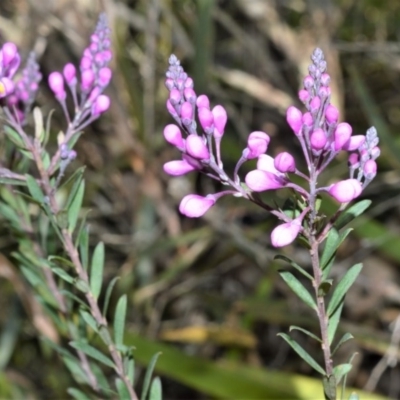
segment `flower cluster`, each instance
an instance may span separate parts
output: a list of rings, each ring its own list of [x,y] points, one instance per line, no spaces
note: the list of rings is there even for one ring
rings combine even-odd
[[[347,122],[339,122],[339,110],[330,103],[330,77],[326,72],[326,63],[322,50],[316,49],[312,55],[312,63],[309,68],[309,74],[304,80],[304,87],[299,93],[299,98],[306,107],[305,114],[295,107],[289,107],[286,115],[287,121],[300,143],[308,168],[308,174],[303,173],[297,169],[294,157],[289,152],[283,152],[273,157],[266,154],[270,140],[267,133],[260,131],[251,132],[247,141],[247,145],[238,161],[232,179],[225,173],[221,159],[221,142],[227,121],[227,113],[223,106],[218,105],[211,109],[208,97],[204,95],[197,96],[194,90],[193,80],[186,74],[176,56],[171,55],[165,83],[170,95],[165,106],[177,124],[168,124],[164,130],[164,138],[181,152],[182,159],[165,163],[164,171],[170,175],[177,176],[197,170],[230,187],[230,189],[203,197],[195,194],[189,194],[182,199],[179,208],[180,212],[189,217],[200,217],[211,208],[219,197],[229,194],[246,198],[264,207],[285,222],[273,230],[271,237],[272,244],[277,247],[289,244],[303,231],[302,223],[305,216],[310,212],[314,215],[316,196],[323,191],[328,193],[343,205],[359,196],[364,188],[369,184],[376,174],[377,167],[375,159],[379,156],[378,139],[375,128],[370,128],[365,135],[352,135],[352,128]],[[280,210],[275,210],[261,202],[254,192],[262,192],[282,188],[291,188],[303,199],[304,207],[295,218],[291,219]],[[349,163],[350,177],[326,187],[317,187],[317,179],[319,175],[341,151],[347,151],[349,155]],[[250,159],[257,159],[256,169],[246,174],[243,184],[239,175],[239,170],[242,164]],[[308,182],[309,191],[291,181],[290,174],[296,174]],[[200,133],[196,121],[196,115],[201,128]]]
[[[22,71],[22,76],[15,82],[15,89],[7,98],[7,105],[12,110],[17,121],[19,121],[24,125],[28,113],[31,108],[36,96],[42,76],[39,70],[39,66],[36,60],[35,53],[31,52],[29,56],[25,67]]]
[[[14,91],[15,84],[14,86],[13,78],[19,67],[21,59],[15,44],[10,42],[6,42],[2,47],[0,51],[0,99],[5,97]]]
[[[65,82],[71,93],[75,108],[75,124],[84,122],[86,126],[109,108],[110,100],[108,96],[102,94],[104,90],[110,82],[112,76],[112,72],[108,65],[112,57],[111,47],[110,30],[107,24],[105,13],[100,16],[100,17],[94,33],[91,36],[91,43],[84,51],[80,63],[80,72],[79,81],[80,95],[78,100],[78,80],[76,68],[72,63],[68,63],[64,66],[62,75],[60,72],[52,72],[48,78],[48,83],[56,98],[60,103],[69,121],[69,115],[66,106],[66,102],[67,94],[65,88]]]

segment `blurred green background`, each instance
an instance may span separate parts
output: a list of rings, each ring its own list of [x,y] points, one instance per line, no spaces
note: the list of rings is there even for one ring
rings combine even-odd
[[[356,337],[337,354],[337,362],[346,362],[353,352],[357,352],[348,385],[395,399],[400,397],[399,339],[400,283],[400,199],[400,3],[396,0],[224,0],[101,0],[4,0],[0,2],[0,40],[17,42],[24,60],[32,48],[36,53],[45,77],[71,60],[77,65],[101,10],[107,13],[114,37],[113,81],[106,93],[112,98],[111,110],[85,132],[77,145],[78,159],[71,169],[87,164],[85,208],[89,209],[92,245],[104,240],[107,250],[106,281],[120,275],[116,293],[129,295],[127,342],[135,346],[139,386],[143,368],[155,352],[162,351],[156,370],[162,377],[166,399],[312,399],[321,398],[318,377],[276,334],[293,324],[318,329],[313,315],[277,277],[276,250],[270,247],[269,234],[277,220],[242,199],[224,198],[202,219],[192,220],[180,216],[176,208],[182,196],[191,192],[206,194],[219,189],[204,176],[167,177],[161,169],[164,162],[180,157],[177,152],[163,141],[162,128],[173,121],[164,108],[167,95],[163,80],[170,53],[175,53],[194,80],[197,94],[208,94],[213,105],[224,104],[230,117],[222,145],[225,168],[231,172],[252,130],[265,130],[271,137],[269,155],[285,150],[295,153],[301,167],[301,149],[283,118],[289,104],[300,106],[296,96],[315,46],[323,48],[332,80],[333,103],[341,109],[341,119],[351,123],[356,134],[363,134],[371,124],[379,130],[382,153],[379,159],[379,174],[363,195],[373,200],[373,206],[354,225],[354,232],[342,247],[333,273],[338,278],[352,263],[364,261],[364,271],[347,297],[342,327]],[[27,306],[35,295],[33,290],[21,290],[22,279],[9,255],[16,241],[0,229],[0,370],[0,398],[18,397],[19,387],[33,399],[63,398],[71,378],[59,358],[42,344],[40,337],[52,335],[52,324],[35,309]],[[60,109],[44,85],[37,102],[46,113],[53,109],[54,134],[65,126]],[[347,175],[346,159],[341,157],[324,177],[320,185]],[[293,244],[282,251],[306,268],[310,265],[306,250]],[[293,336],[320,362],[319,348],[305,336],[293,331]],[[281,191],[275,200],[283,202],[288,193]],[[249,162],[242,172],[255,166]],[[362,399],[379,397],[363,394]]]

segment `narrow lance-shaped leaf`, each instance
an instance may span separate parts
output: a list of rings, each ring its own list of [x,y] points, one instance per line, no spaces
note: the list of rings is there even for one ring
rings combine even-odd
[[[103,308],[103,315],[106,316],[108,309],[109,302],[111,297],[112,291],[116,283],[120,278],[117,276],[118,277],[114,277],[108,285],[106,292]]]
[[[84,194],[85,186],[85,182],[82,180],[76,193],[68,208],[68,229],[71,234],[74,231],[79,217],[79,213],[81,209]]]
[[[356,203],[351,206],[340,215],[334,224],[335,228],[339,230],[342,228],[358,216],[362,214],[370,205],[372,203],[371,200],[363,200]]]
[[[322,341],[319,337],[305,329],[297,326],[293,326],[293,325],[289,327],[289,331],[292,332],[290,331],[296,330],[301,332],[307,335],[315,340],[319,342],[323,342]]]
[[[77,400],[90,400],[90,398],[85,394],[81,391],[75,388],[68,388],[67,390],[68,394],[72,396],[72,398],[73,398]]]
[[[150,361],[149,365],[146,372],[144,380],[143,385],[141,396],[141,400],[146,400],[147,395],[149,390],[151,379],[155,365],[156,365],[157,360],[161,353],[159,352],[154,355]]]
[[[294,268],[299,271],[299,272],[310,280],[313,280],[313,277],[307,272],[299,265],[289,258],[283,255],[276,255],[274,258],[274,260],[281,260],[286,262],[292,266]]]
[[[339,322],[340,322],[340,318],[344,302],[342,302],[336,309],[332,315],[330,317],[328,323],[328,335],[329,345],[331,345],[334,339]]]
[[[25,176],[28,189],[30,194],[34,200],[41,204],[42,203],[44,202],[44,195],[42,191],[35,178],[27,174]]]
[[[330,317],[337,308],[347,292],[358,276],[362,269],[362,265],[363,264],[359,263],[350,268],[343,277],[336,287],[334,291],[331,299],[328,306],[327,313]]]
[[[128,389],[125,384],[120,378],[116,378],[115,382],[117,389],[119,397],[121,400],[124,399],[130,399],[131,397]]]
[[[317,307],[315,302],[308,291],[307,290],[298,279],[294,277],[294,275],[287,271],[281,271],[280,274],[283,279],[287,284],[298,296],[303,302],[311,308],[315,310],[316,310]]]
[[[149,400],[162,400],[162,387],[161,380],[159,377],[155,377],[152,382],[151,388],[150,389]]]
[[[91,266],[90,283],[90,287],[93,295],[96,300],[99,297],[101,290],[103,280],[104,258],[104,244],[101,242],[99,242],[96,247],[93,253],[92,261]]]
[[[114,332],[115,344],[118,346],[123,344],[124,331],[125,327],[126,312],[127,306],[127,297],[128,296],[125,295],[121,296],[117,304],[114,319]]]
[[[350,372],[352,368],[352,366],[350,363],[346,363],[344,364],[340,364],[334,367],[333,372],[334,375],[336,379],[336,383],[339,384],[342,378]]]
[[[112,368],[114,368],[114,364],[111,359],[110,359],[98,350],[95,348],[84,342],[80,341],[73,341],[69,343],[71,344],[70,345],[75,348],[82,351],[90,357]]]
[[[279,333],[278,336],[281,336],[292,348],[304,361],[318,372],[323,375],[325,375],[325,371],[324,370],[301,346],[288,335],[284,333]]]
[[[340,347],[343,344],[349,340],[353,339],[354,337],[353,335],[349,333],[345,333],[339,341],[338,343],[332,352],[332,357]]]

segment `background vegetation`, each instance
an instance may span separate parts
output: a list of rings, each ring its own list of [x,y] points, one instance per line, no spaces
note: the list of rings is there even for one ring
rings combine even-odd
[[[4,0],[0,2],[0,40],[17,42],[25,59],[32,48],[37,54],[44,76],[73,60],[77,65],[101,10],[106,11],[114,34],[114,79],[107,93],[112,99],[111,110],[85,133],[78,144],[78,158],[70,170],[86,164],[87,193],[84,201],[89,213],[93,243],[103,240],[107,248],[106,279],[120,275],[114,302],[122,292],[129,295],[127,335],[129,344],[137,346],[138,377],[153,353],[162,350],[156,369],[163,379],[165,399],[248,398],[317,398],[321,383],[312,379],[314,374],[276,334],[294,324],[313,328],[315,320],[278,277],[274,251],[269,244],[269,234],[275,219],[243,200],[225,198],[200,221],[180,217],[176,207],[183,195],[194,191],[205,194],[214,190],[210,181],[194,174],[172,180],[161,171],[163,163],[177,157],[177,151],[164,143],[161,130],[171,119],[164,108],[167,94],[163,82],[169,54],[175,53],[194,80],[197,94],[207,93],[214,104],[223,104],[229,112],[229,125],[223,141],[223,154],[227,171],[237,161],[251,130],[265,130],[271,137],[270,154],[286,150],[300,154],[300,149],[283,117],[287,106],[298,103],[296,95],[313,49],[319,45],[325,52],[332,81],[334,103],[341,108],[343,119],[352,124],[358,134],[375,124],[381,137],[382,154],[379,160],[379,173],[364,195],[373,200],[373,206],[354,228],[354,233],[341,249],[340,261],[334,269],[339,277],[354,262],[364,261],[364,270],[347,298],[343,327],[355,336],[338,357],[344,363],[352,352],[358,352],[348,385],[394,398],[400,398],[399,342],[400,338],[400,228],[400,137],[400,5],[398,1],[314,0],[99,0]],[[57,333],[42,311],[33,289],[28,287],[10,257],[16,242],[0,227],[0,397],[28,391],[31,399],[63,398],[71,379],[61,360],[40,341],[42,336],[58,339]],[[60,109],[44,86],[37,103],[47,112],[54,108],[54,135],[63,128]],[[299,246],[290,246],[283,251],[307,267],[307,253]],[[346,160],[342,159],[324,180],[328,181],[346,174]],[[317,359],[318,351],[307,337],[297,337]],[[282,191],[275,200],[283,201],[286,194]]]

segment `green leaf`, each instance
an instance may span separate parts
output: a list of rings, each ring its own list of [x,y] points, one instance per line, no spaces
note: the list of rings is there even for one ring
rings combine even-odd
[[[341,314],[344,302],[342,302],[336,309],[332,315],[330,317],[328,323],[328,335],[329,345],[331,345],[334,339],[338,325],[340,321]]]
[[[313,280],[313,277],[307,272],[299,265],[292,260],[290,258],[283,255],[276,255],[274,258],[274,260],[281,260],[286,262],[292,266],[294,268],[299,271],[299,272],[310,280]]]
[[[322,341],[321,339],[314,334],[303,328],[296,326],[293,325],[289,327],[289,330],[290,332],[294,330],[300,331],[317,341],[321,343]]]
[[[338,231],[358,216],[362,214],[370,205],[372,203],[371,200],[366,199],[356,203],[351,206],[340,215],[334,224],[335,227]]]
[[[320,263],[321,269],[325,268],[327,264],[335,254],[338,247],[339,239],[339,233],[337,229],[336,228],[332,228],[329,232],[327,238],[322,255],[321,254]]]
[[[336,394],[336,389],[337,385],[336,383],[336,379],[334,375],[328,376],[325,375],[323,378],[323,385],[325,397],[326,400],[335,400],[337,399]]]
[[[102,370],[99,364],[95,363],[90,363],[90,367],[102,391],[106,393],[111,395],[110,398],[111,398],[116,394],[115,391],[111,390],[110,386],[107,379]]]
[[[75,388],[68,388],[67,390],[68,394],[70,394],[74,399],[79,400],[90,400],[90,399],[86,394],[79,390]]]
[[[318,372],[323,375],[325,375],[325,371],[324,370],[301,346],[288,335],[284,333],[278,333],[278,336],[281,336],[292,348],[307,364],[313,368]]]
[[[71,284],[72,284],[75,282],[75,278],[68,274],[64,269],[57,267],[52,267],[51,270],[62,279],[67,282]]]
[[[3,125],[4,131],[7,136],[18,148],[22,148],[25,149],[26,147],[24,142],[20,135],[13,129],[10,127],[6,125]]]
[[[293,291],[293,292],[297,294],[300,299],[307,305],[311,308],[315,310],[317,309],[316,303],[307,290],[298,279],[294,277],[294,275],[287,271],[282,271],[278,273],[280,274],[282,278]]]
[[[114,334],[115,342],[116,346],[124,344],[123,343],[125,324],[127,304],[127,297],[128,296],[125,295],[121,296],[117,304],[114,319]]]
[[[72,341],[68,343],[73,347],[77,349],[82,351],[90,357],[112,368],[114,368],[114,364],[111,359],[110,359],[98,350],[85,342],[81,341]]]
[[[0,184],[6,185],[21,186],[26,186],[26,181],[24,180],[16,179],[5,177],[0,177]]]
[[[85,170],[81,170],[81,173],[75,175],[75,179],[74,179],[72,187],[69,192],[69,194],[65,207],[67,209],[69,209],[73,202],[81,186],[81,184],[83,177],[83,171]]]
[[[42,191],[35,178],[27,174],[24,176],[26,177],[26,181],[28,188],[29,192],[34,200],[41,204],[42,203],[44,203],[44,195]]]
[[[332,357],[335,353],[339,348],[339,347],[347,341],[353,339],[354,337],[353,335],[349,333],[345,333],[339,341],[335,348],[332,352]]]
[[[149,400],[162,400],[162,387],[161,380],[159,377],[155,377],[153,380],[152,384],[150,389]]]
[[[129,379],[132,384],[133,386],[134,384],[134,376],[135,366],[135,362],[131,353],[131,350],[124,358],[124,369],[125,373]]]
[[[83,319],[86,323],[86,324],[90,326],[94,332],[98,332],[98,325],[96,321],[92,315],[87,311],[83,309],[80,309],[79,311]]]
[[[79,237],[79,249],[81,261],[82,265],[85,270],[87,270],[89,261],[89,232],[87,227],[85,226],[80,230]]]
[[[337,236],[337,232],[333,234],[332,242],[329,246],[329,252],[333,251],[333,253],[326,256],[328,258],[325,264],[325,260],[321,260],[320,264],[323,271],[323,279],[326,280],[330,273],[331,268],[333,265],[334,260],[336,255],[336,251],[352,230],[352,228],[348,228],[348,229],[338,235]],[[329,235],[328,239],[325,247],[328,246]],[[323,258],[325,254],[325,248],[322,256]],[[334,232],[336,230],[333,228]]]
[[[348,270],[336,287],[334,291],[331,299],[328,306],[327,313],[329,317],[330,317],[339,305],[342,300],[347,292],[358,276],[362,269],[362,264],[356,264]]]
[[[73,233],[74,230],[79,217],[79,213],[81,209],[84,193],[85,187],[85,183],[83,180],[80,184],[78,189],[72,201],[67,210],[68,216],[68,228],[70,233]]]
[[[160,356],[161,352],[159,352],[154,355],[151,359],[144,378],[143,386],[141,396],[141,400],[145,400],[147,396],[149,390],[151,379],[155,365],[159,356]]]
[[[333,373],[336,379],[336,384],[339,384],[342,378],[349,373],[352,368],[352,364],[348,363],[343,363],[345,364],[340,364],[334,367],[333,369]]]
[[[106,316],[108,309],[108,307],[112,292],[113,288],[118,280],[121,278],[117,276],[118,277],[114,277],[109,284],[106,291],[105,299],[103,307],[103,315]]]
[[[131,398],[129,391],[125,384],[120,378],[116,378],[115,381],[119,397],[122,400]]]
[[[100,294],[103,280],[104,258],[104,246],[103,242],[99,242],[96,247],[93,253],[91,265],[90,281],[90,285],[91,291],[95,299],[97,300]]]

